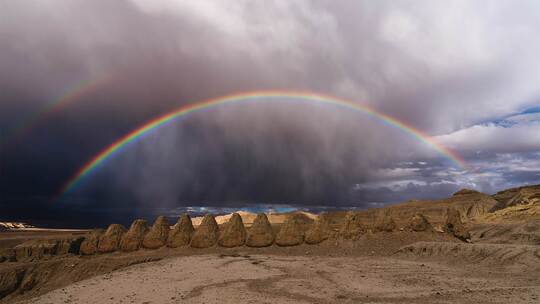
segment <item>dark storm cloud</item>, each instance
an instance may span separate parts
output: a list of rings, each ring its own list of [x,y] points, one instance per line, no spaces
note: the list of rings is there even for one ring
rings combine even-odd
[[[0,111],[2,138],[45,106],[85,80],[108,77],[109,81],[38,123],[27,136],[10,145],[2,145],[1,190],[4,198],[54,195],[73,172],[108,144],[150,119],[186,103],[239,91],[274,88],[315,90],[364,102],[420,129],[462,153],[477,171],[469,172],[449,167],[450,163],[427,146],[371,118],[325,106],[256,105],[227,107],[192,117],[161,130],[129,148],[86,180],[76,198],[87,197],[82,206],[135,205],[141,208],[148,204],[171,206],[190,201],[212,202],[257,201],[332,204],[357,204],[392,201],[415,197],[441,197],[462,186],[489,191],[515,182],[535,181],[535,174],[514,175],[518,163],[536,162],[538,125],[532,120],[522,120],[503,130],[500,125],[486,123],[533,108],[540,94],[539,40],[535,38],[540,27],[540,7],[536,1],[493,1],[489,3],[416,1],[264,1],[34,1],[7,0],[0,4]]]

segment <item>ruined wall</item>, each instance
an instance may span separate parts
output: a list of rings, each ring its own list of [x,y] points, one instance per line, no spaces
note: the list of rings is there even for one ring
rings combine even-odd
[[[330,239],[357,240],[368,234],[406,231],[411,232],[435,232],[429,218],[418,212],[398,222],[389,210],[376,210],[349,212],[338,222],[330,214],[322,214],[314,221],[305,221],[293,215],[277,227],[273,227],[264,213],[258,214],[252,226],[246,228],[239,214],[234,214],[230,217],[229,222],[219,226],[212,215],[206,215],[198,227],[194,228],[190,217],[186,214],[181,216],[176,224],[171,228],[165,217],[159,216],[150,228],[144,220],[138,219],[133,222],[129,230],[118,224],[111,224],[106,231],[101,229],[95,230],[84,237],[61,240],[35,240],[26,242],[11,249],[0,251],[0,262],[29,261],[56,255],[69,254],[86,255],[103,254],[118,251],[129,252],[139,250],[153,250],[164,247],[175,248],[183,247],[200,248],[220,247],[229,248],[240,247],[297,246],[305,243],[311,245],[319,244]],[[439,233],[445,232],[462,240],[470,238],[465,226],[462,222],[460,212],[453,208],[444,211],[445,223]]]

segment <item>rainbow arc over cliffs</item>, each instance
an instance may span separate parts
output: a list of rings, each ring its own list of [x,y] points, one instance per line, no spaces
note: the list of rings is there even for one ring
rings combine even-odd
[[[438,143],[431,137],[427,134],[395,118],[380,112],[366,105],[357,103],[346,99],[312,92],[277,90],[271,90],[269,91],[259,91],[247,92],[219,97],[185,105],[173,111],[156,118],[150,121],[114,142],[91,159],[71,177],[62,189],[61,195],[69,193],[74,189],[88,176],[107,161],[120,152],[132,143],[142,138],[151,131],[166,125],[178,118],[186,116],[193,113],[227,104],[258,101],[265,102],[270,102],[278,100],[305,101],[331,105],[359,112],[376,118],[383,123],[398,129],[422,142],[436,151],[451,161],[461,169],[467,169],[466,163],[457,153]]]

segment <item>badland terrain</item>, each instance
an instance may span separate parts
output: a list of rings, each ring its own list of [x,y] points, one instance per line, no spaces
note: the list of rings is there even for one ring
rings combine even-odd
[[[491,195],[464,188],[447,199],[427,201],[409,201],[383,208],[315,214],[300,212],[277,214],[256,214],[241,212],[218,216],[208,215],[195,219],[184,213],[175,223],[160,215],[152,224],[142,219],[135,220],[129,228],[116,224],[96,230],[50,230],[3,225],[0,235],[0,303],[285,303],[540,303],[540,184],[510,189]]]

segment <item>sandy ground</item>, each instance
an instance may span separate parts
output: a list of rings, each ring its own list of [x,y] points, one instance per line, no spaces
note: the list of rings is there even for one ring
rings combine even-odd
[[[130,266],[118,271],[84,280],[21,303],[101,303],[290,303],[540,303],[540,274],[523,271],[497,270],[486,268],[446,266],[435,262],[419,262],[387,257],[345,257],[250,255],[240,252],[226,255],[212,254],[169,258],[160,261]]]

